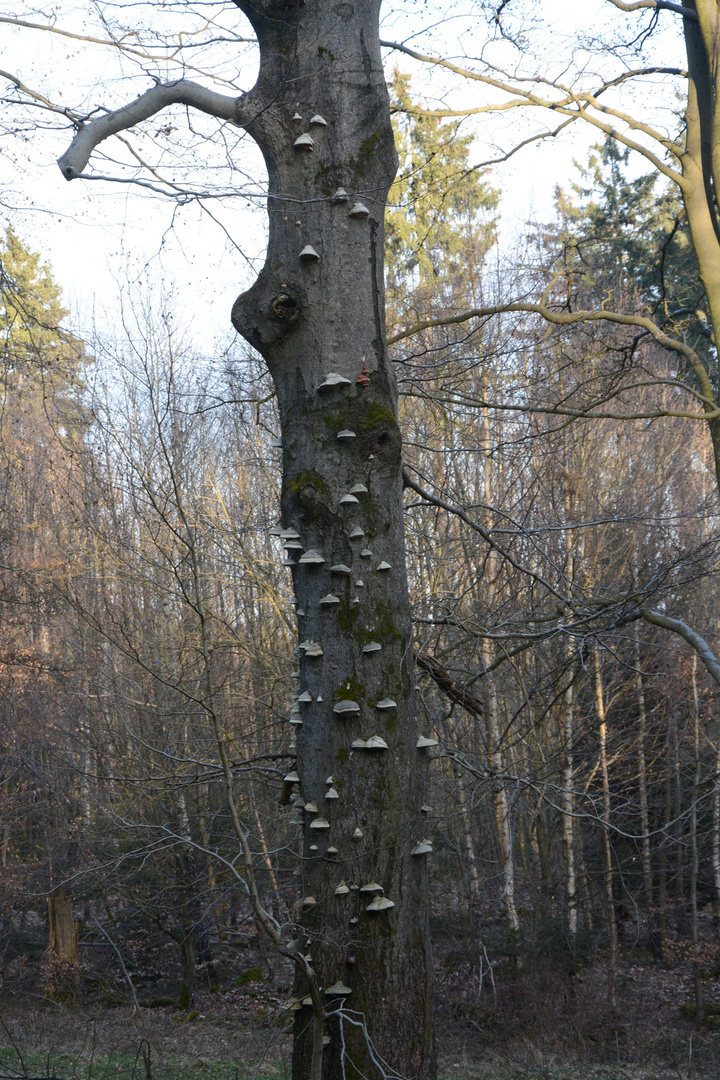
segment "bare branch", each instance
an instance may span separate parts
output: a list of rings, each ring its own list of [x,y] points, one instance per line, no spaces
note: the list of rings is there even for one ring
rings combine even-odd
[[[680,620],[674,619],[643,607],[640,612],[645,621],[651,624],[668,630],[681,636],[695,651],[716,683],[720,686],[720,663],[706,641],[686,624]]]
[[[490,547],[496,551],[518,571],[527,575],[543,586],[563,604],[568,604],[568,598],[559,592],[541,575],[517,562],[510,553],[495,541],[489,532],[467,514],[462,508],[447,502],[423,488],[411,475],[407,467],[403,467],[402,476],[404,485],[411,488],[426,501],[458,517],[483,538]]]
[[[225,121],[242,126],[244,117],[241,105],[242,99],[218,94],[188,80],[180,80],[170,83],[158,84],[147,91],[133,102],[100,118],[81,125],[69,148],[58,160],[58,165],[67,180],[72,180],[81,174],[96,146],[110,136],[134,126],[172,104],[183,104]]]
[[[714,420],[720,418],[720,410],[717,406],[709,376],[697,353],[683,342],[668,335],[649,317],[596,309],[562,313],[549,308],[546,304],[516,301],[508,304],[474,308],[462,313],[419,322],[413,326],[388,338],[388,344],[393,344],[427,329],[466,322],[474,318],[484,318],[506,312],[516,312],[538,314],[548,322],[560,326],[571,326],[585,322],[607,322],[627,326],[635,326],[643,329],[660,345],[669,351],[679,354],[690,364],[698,380],[700,392],[699,396],[705,411],[697,416],[705,420]]]
[[[662,10],[668,10],[680,14],[684,17],[697,22],[697,15],[694,9],[683,6],[670,0],[632,0],[632,2],[625,2],[625,0],[609,0],[614,6],[626,12],[632,12],[639,9],[648,8]]]
[[[53,112],[59,113],[66,116],[73,120],[77,118],[73,112],[65,107],[58,106],[42,95],[31,89],[15,76],[4,70],[0,69],[0,78],[6,79],[24,94],[34,101]]]
[[[441,690],[453,701],[459,704],[473,715],[482,716],[485,711],[481,699],[457,682],[443,665],[433,657],[425,653],[417,653],[416,662],[419,667],[428,672]]]

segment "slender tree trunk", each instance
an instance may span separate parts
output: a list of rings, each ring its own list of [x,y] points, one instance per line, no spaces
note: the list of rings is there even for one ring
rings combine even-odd
[[[457,767],[454,771],[456,796],[458,811],[461,822],[461,830],[466,862],[466,874],[468,897],[471,910],[473,923],[475,923],[477,918],[480,899],[480,883],[475,846],[472,830],[472,823],[468,803],[467,796],[463,782],[463,772]]]
[[[642,679],[639,635],[637,624],[635,624],[633,641],[634,649],[634,662],[637,673],[636,677],[638,708],[638,777],[641,829],[642,833],[641,852],[644,888],[648,912],[652,910],[653,900],[649,815],[648,806],[646,761],[645,752],[646,728],[647,721],[644,688]]]
[[[599,724],[600,761],[602,779],[603,809],[602,819],[603,827],[603,844],[605,864],[605,871],[604,875],[608,926],[610,946],[608,982],[608,1002],[611,1008],[615,1008],[615,988],[618,954],[618,939],[614,903],[614,891],[612,853],[609,830],[611,809],[609,776],[607,754],[607,726],[599,651],[597,646],[594,650],[594,666],[596,705]]]
[[[564,692],[562,707],[563,731],[563,777],[562,800],[563,815],[562,822],[563,849],[565,869],[565,884],[567,915],[567,930],[571,950],[574,955],[577,932],[577,896],[575,862],[574,797],[574,689],[572,680]]]
[[[405,568],[400,441],[395,382],[386,347],[383,272],[385,199],[397,166],[378,38],[379,0],[328,5],[267,0],[236,0],[255,28],[262,61],[256,86],[243,100],[243,114],[254,113],[246,128],[260,145],[268,168],[270,229],[266,264],[253,288],[238,299],[233,310],[234,327],[264,356],[276,387],[283,444],[282,525],[297,532],[304,551],[292,569],[300,641],[317,643],[300,654],[300,689],[313,699],[302,706],[303,725],[297,729],[297,768],[303,800],[317,804],[318,814],[304,814],[302,927],[326,1008],[326,1020],[304,1007],[296,1013],[293,1064],[294,1080],[317,1079],[321,1063],[324,1077],[377,1076],[380,1059],[400,1074],[420,1080],[434,1076],[433,981],[428,922],[427,854],[411,854],[427,830],[420,809],[424,799],[425,772],[414,703],[411,626]],[[384,891],[335,893],[343,882],[363,886],[375,883]],[[329,775],[340,798],[326,801]],[[384,740],[376,750],[357,745],[372,738]],[[306,995],[308,986],[299,978],[296,992]],[[362,651],[373,641],[382,649]]]
[[[504,774],[505,768],[500,731],[498,701],[495,681],[492,676],[487,676],[487,725],[490,761],[493,772],[493,801],[503,879],[503,901],[507,919],[511,949],[515,949],[520,925],[515,902],[515,862],[513,849],[509,799]],[[483,647],[483,661],[487,667],[492,658],[488,647]]]
[[[697,893],[699,862],[697,836],[698,814],[698,801],[701,778],[701,769],[699,739],[699,707],[697,687],[697,655],[693,652],[691,674],[692,696],[692,716],[694,763],[694,777],[692,797],[690,832],[691,876],[690,889],[691,921],[691,938],[694,954],[698,953],[698,900]],[[700,966],[696,954],[692,962],[694,993],[696,1012],[696,1020],[701,1021],[705,1018]]]
[[[714,891],[713,904],[713,915],[716,928],[720,925],[720,743],[715,750],[715,768],[712,803],[713,811],[712,854],[713,880]]]

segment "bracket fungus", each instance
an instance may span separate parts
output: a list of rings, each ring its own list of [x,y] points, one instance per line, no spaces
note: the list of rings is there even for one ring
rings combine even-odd
[[[354,840],[358,840],[363,838],[364,834],[362,830],[358,827],[356,827],[352,835]]]
[[[308,262],[316,261],[320,259],[320,256],[312,245],[308,244],[300,251],[298,256],[300,260]]]
[[[281,539],[299,539],[300,535],[298,531],[289,527],[288,529],[283,530],[278,534]]]
[[[438,740],[433,738],[426,737],[421,735],[418,739],[416,743],[416,748],[425,748],[438,745]]]
[[[377,571],[388,571],[392,569],[392,565],[385,561],[381,561],[377,567]]]
[[[302,906],[305,907],[316,906],[317,902],[316,898],[312,896],[306,896],[302,901]]]
[[[358,504],[360,502],[355,495],[351,493],[346,493],[340,500],[340,505],[354,504]]]
[[[300,135],[294,142],[294,148],[298,150],[312,151],[314,147],[314,140],[310,134],[306,132]]]
[[[369,750],[385,750],[390,748],[382,737],[375,735],[366,740],[365,748]]]
[[[287,551],[296,550],[302,551],[303,547],[302,543],[298,540],[291,539],[283,541],[283,548],[287,553]]]
[[[319,601],[319,605],[324,606],[328,606],[341,603],[340,598],[333,594],[329,593],[322,597]]]
[[[342,881],[335,890],[335,895],[346,895],[350,893],[350,889],[344,881]]]
[[[297,701],[304,703],[308,703],[312,702],[313,698],[309,691],[306,690],[298,696]]]
[[[317,844],[312,844],[310,845],[309,846],[309,850],[312,851],[318,851],[319,849]]]
[[[339,386],[347,386],[352,385],[351,380],[335,372],[330,372],[325,377],[325,381],[318,386],[318,390],[322,392],[327,392]]]
[[[342,429],[336,436],[337,440],[344,441],[348,441],[356,438],[356,433],[349,429]]]
[[[350,490],[350,494],[363,494],[368,493],[368,489],[365,485],[361,483],[356,483]]]
[[[338,981],[338,982],[327,988],[325,991],[325,996],[347,996],[353,993],[351,989]]]
[[[330,571],[331,573],[339,575],[349,575],[353,574],[351,568],[346,565],[341,563],[331,566]]]
[[[281,565],[285,567],[291,567],[297,565],[296,561],[289,557],[287,557],[282,561]]]
[[[313,813],[317,814],[319,812],[317,805],[313,802],[308,802],[304,804],[303,809],[309,813]]]
[[[355,714],[360,712],[360,705],[356,702],[352,700],[340,700],[334,707],[333,712],[339,715]]]
[[[338,799],[339,795],[337,791],[334,787],[330,787],[326,793],[325,798],[328,799]]]
[[[274,537],[281,537],[283,534],[283,529],[279,526],[275,526],[267,530],[267,535]]]
[[[359,891],[362,893],[374,893],[378,892],[380,893],[385,892],[383,888],[379,883],[375,882],[370,882],[360,887]]]
[[[366,749],[366,740],[361,738],[357,738],[351,743],[351,747],[355,749]]]
[[[319,657],[323,655],[323,650],[321,646],[316,642],[312,642],[305,650],[305,656],[309,658],[315,658]]]
[[[432,842],[428,839],[422,839],[413,849],[411,853],[414,856],[424,855],[433,852],[433,847]]]
[[[319,565],[324,564],[325,560],[316,549],[309,549],[299,560],[299,564],[308,565]]]
[[[362,652],[365,654],[376,652],[382,650],[382,645],[378,642],[372,641],[367,645],[363,647]]]
[[[349,196],[347,192],[343,187],[337,188],[332,197],[333,202],[338,203],[343,203],[349,201]]]
[[[431,813],[433,809],[434,808],[427,804],[423,804],[420,808],[421,812],[422,812],[426,814]]]
[[[302,121],[303,117],[300,113],[296,111],[292,118],[294,122],[295,121]]]
[[[302,726],[303,722],[302,718],[301,718],[300,714],[296,713],[291,715],[288,722],[292,725],[297,726]]]
[[[320,817],[313,820],[310,824],[310,829],[322,830],[330,828],[330,823],[325,819]]]
[[[350,539],[357,539],[361,538],[365,535],[364,530],[359,526],[357,526],[352,529],[348,535]]]
[[[327,121],[320,114],[316,114],[310,118],[310,125],[327,126]]]
[[[281,438],[277,438],[272,440],[270,444],[271,448],[282,449],[282,442]]]
[[[338,854],[338,849],[334,846],[331,846],[327,848],[327,850],[326,855],[334,856]]]
[[[395,903],[388,898],[383,896],[378,896],[366,907],[366,911],[373,912],[383,911],[395,907]]]
[[[293,770],[283,777],[283,782],[288,783],[300,783],[300,778],[297,771]]]
[[[389,698],[385,698],[376,703],[376,708],[382,710],[397,708],[397,704],[393,699]]]
[[[369,215],[369,210],[366,205],[359,201],[356,201],[350,208],[348,212],[348,216],[354,218],[367,218]]]
[[[364,582],[362,579],[358,579],[357,581],[356,579],[355,586],[359,588],[365,587],[364,586]]]
[[[329,787],[333,786],[335,782],[331,774],[330,776],[328,776],[325,782],[326,786],[330,786]]]

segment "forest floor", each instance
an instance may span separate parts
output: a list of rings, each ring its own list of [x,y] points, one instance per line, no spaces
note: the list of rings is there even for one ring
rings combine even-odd
[[[703,987],[710,1017],[702,1023],[694,1022],[691,969],[687,965],[668,970],[647,955],[626,952],[617,974],[615,1010],[607,1006],[607,971],[601,959],[572,977],[551,966],[532,972],[513,970],[508,962],[484,972],[470,961],[468,949],[443,946],[436,948],[438,975],[438,1038],[441,1080],[706,1080],[720,1078],[720,971],[705,976]],[[112,955],[95,949],[84,963],[81,1001],[72,1005],[48,999],[43,992],[43,959],[28,962],[20,955],[5,964],[0,992],[0,1080],[211,1080],[280,1080],[289,1076],[290,1036],[281,1032],[288,1022],[281,1009],[290,992],[290,972],[278,968],[246,941],[242,950],[214,967],[215,982],[199,984],[190,1010],[181,1010],[159,994],[172,984],[136,982],[141,1009],[134,1008],[127,981],[112,967]]]

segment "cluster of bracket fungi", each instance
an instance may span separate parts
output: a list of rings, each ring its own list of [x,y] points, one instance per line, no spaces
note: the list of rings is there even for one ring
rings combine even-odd
[[[282,542],[284,557],[282,565],[289,567],[305,567],[311,575],[327,564],[324,555],[315,548],[306,548],[297,528],[276,526],[268,531]],[[364,909],[371,914],[388,911],[396,905],[385,895],[383,886],[374,880],[361,885],[343,879],[336,885],[334,896],[343,897],[356,893],[368,901]],[[305,801],[297,791],[291,798],[295,814],[291,824],[306,825],[316,836],[331,829],[326,809],[321,809],[315,801]],[[348,540],[358,544],[358,557],[365,561],[366,573],[388,574],[394,569],[388,561],[376,559],[367,542],[363,527],[356,525],[347,531]],[[295,727],[303,725],[302,708],[322,702],[322,695],[314,697],[308,688],[293,693],[293,708],[288,722]],[[390,748],[382,736],[376,734],[366,738],[353,738],[351,749],[379,758]],[[320,394],[332,396],[340,389],[354,385],[352,380],[336,372],[328,372],[317,388]],[[358,481],[338,500],[341,508],[357,507],[369,493],[367,485]],[[338,563],[329,566],[329,574],[339,580],[351,578],[357,591],[364,589],[364,580],[349,565]],[[360,716],[362,710],[359,702],[342,697],[331,709],[339,720]],[[306,639],[297,646],[296,654],[320,661],[324,654],[321,642]],[[316,141],[307,130],[295,139],[294,148],[297,153],[311,153]],[[316,601],[320,608],[330,613],[343,601],[332,589]],[[328,808],[341,797],[336,787],[334,778],[331,774],[326,780],[325,803]],[[355,201],[349,206],[348,217],[356,219],[368,218],[369,210],[361,201]],[[412,856],[425,856],[433,851],[431,840],[424,838],[416,843],[411,852]],[[339,981],[323,992],[329,997],[346,997],[352,990]],[[311,263],[321,258],[309,243],[298,253],[301,261]],[[376,702],[374,708],[380,713],[395,710],[398,706],[392,698],[384,697]],[[362,647],[362,654],[369,656],[382,651],[382,641],[372,640]],[[350,443],[357,438],[355,431],[345,428],[337,432],[338,443]],[[420,735],[415,746],[421,752],[437,744],[437,739]],[[352,202],[348,194],[341,186],[332,197],[333,204],[341,205]],[[328,122],[317,113],[310,119],[310,126],[321,130]],[[300,784],[300,776],[295,769],[285,775],[284,782],[291,785]],[[305,896],[300,904],[307,911],[318,905],[315,896]],[[364,391],[370,380],[365,362],[358,381]],[[333,861],[341,854],[333,844],[325,848],[325,856]],[[291,601],[301,618],[307,614],[294,595]],[[363,840],[363,830],[357,825],[352,835],[354,842]],[[309,997],[295,1003],[291,1008],[298,1009],[312,1001]],[[310,843],[309,850],[314,854],[319,851],[318,843]],[[361,604],[360,595],[355,595],[350,603]],[[421,811],[427,815],[432,807],[423,804]],[[302,123],[301,113],[295,113],[293,121]],[[273,447],[282,448],[281,440],[274,440]],[[301,671],[295,671],[291,676],[299,680]],[[353,916],[349,923],[356,924],[359,917]]]
[[[309,132],[304,132],[294,140],[294,151],[301,153],[310,153],[314,151],[315,140]],[[362,220],[369,218],[369,208],[361,201],[357,200],[352,202],[347,212],[349,218]],[[308,242],[299,253],[299,259],[304,262],[311,263],[319,261],[320,256],[315,248]],[[352,201],[345,188],[339,187],[332,196],[333,204],[342,205]],[[327,122],[320,114],[316,114],[310,118],[310,126],[322,129],[327,126]],[[292,120],[296,122],[303,122],[302,114],[296,112]]]

